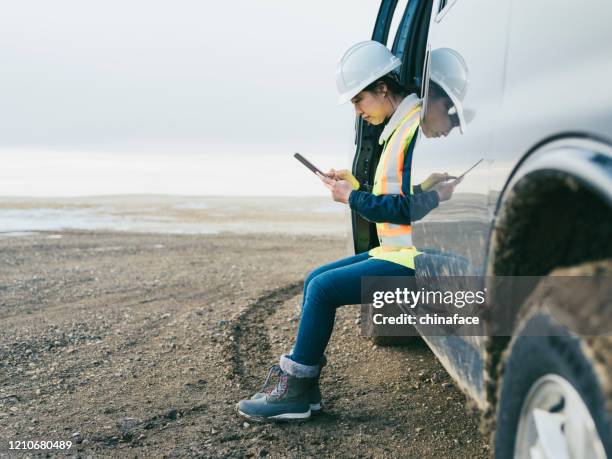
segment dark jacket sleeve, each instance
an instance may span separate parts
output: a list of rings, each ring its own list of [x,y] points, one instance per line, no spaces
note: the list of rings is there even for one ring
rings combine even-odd
[[[438,206],[439,202],[439,194],[435,191],[421,192],[417,193],[415,189],[415,194],[412,196],[410,201],[411,205],[411,213],[412,223],[423,218],[432,210]]]
[[[404,195],[376,195],[363,191],[352,191],[349,197],[350,208],[367,220],[378,223],[386,222],[396,224],[409,224],[422,218],[440,203],[436,191],[424,192],[419,188],[414,195],[410,195],[410,175],[413,150],[418,135],[414,135],[405,156],[402,180],[402,191]]]

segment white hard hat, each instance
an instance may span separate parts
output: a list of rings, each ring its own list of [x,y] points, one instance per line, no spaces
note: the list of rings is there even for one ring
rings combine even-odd
[[[467,92],[468,84],[468,68],[463,58],[457,51],[447,48],[440,48],[432,51],[430,59],[430,70],[429,79],[438,85],[447,95],[453,103],[459,122],[459,126],[462,133],[465,131],[466,125],[473,117],[473,112],[463,108],[463,101]]]
[[[388,73],[401,66],[401,60],[396,57],[381,43],[374,41],[364,41],[354,45],[347,50],[338,64],[336,75],[336,83],[339,94],[338,100],[338,104],[342,104],[348,102],[356,95],[370,84]]]

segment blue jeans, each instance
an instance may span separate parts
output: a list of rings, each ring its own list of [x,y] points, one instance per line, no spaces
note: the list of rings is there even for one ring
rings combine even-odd
[[[415,271],[417,275],[433,275],[444,272],[461,273],[469,266],[468,261],[463,258],[429,249],[418,249],[423,253],[415,258],[415,269],[411,269],[395,263],[373,258],[366,252],[338,260],[315,269],[307,277],[304,284],[301,318],[295,343],[289,358],[302,365],[318,365],[324,352],[332,333],[337,308],[344,305],[361,303],[361,278],[368,276],[415,276]]]

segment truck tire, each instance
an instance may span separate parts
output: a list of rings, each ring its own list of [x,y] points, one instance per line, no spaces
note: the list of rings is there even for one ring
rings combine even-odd
[[[610,381],[612,342],[609,336],[582,338],[571,332],[557,320],[572,305],[571,296],[567,291],[556,291],[546,287],[536,290],[528,302],[527,312],[519,322],[513,339],[503,358],[499,388],[494,441],[495,458],[552,457],[576,457],[601,458],[612,457],[612,429]],[[558,271],[552,275],[582,274],[591,275],[595,265],[610,267],[610,260]],[[589,302],[587,309],[595,309],[601,321],[606,321],[610,314],[601,314],[601,304],[609,295],[603,292],[604,298]],[[593,276],[593,295],[602,295],[601,285],[597,284],[597,277]],[[554,312],[555,303],[562,310],[560,316]],[[588,313],[583,306],[577,315]]]

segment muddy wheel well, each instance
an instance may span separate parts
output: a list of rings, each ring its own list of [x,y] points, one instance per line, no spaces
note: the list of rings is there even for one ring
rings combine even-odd
[[[612,206],[586,184],[564,173],[555,171],[540,171],[527,176],[518,182],[508,196],[496,222],[492,235],[488,273],[497,276],[545,276],[555,269],[612,257]],[[483,430],[491,432],[493,427],[501,358],[510,341],[510,337],[493,337],[488,340],[485,360],[486,372],[485,377],[487,398],[489,408],[484,416]],[[522,302],[517,302],[517,316]]]
[[[545,275],[555,268],[606,258],[612,254],[612,209],[605,201],[587,186],[574,178],[560,172],[544,171],[526,177],[518,183],[508,198],[494,229],[492,265],[493,273],[498,276]]]

